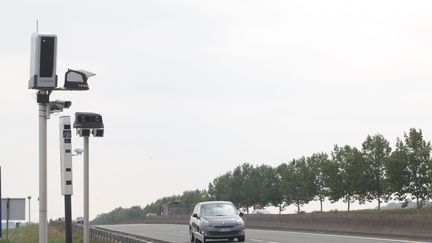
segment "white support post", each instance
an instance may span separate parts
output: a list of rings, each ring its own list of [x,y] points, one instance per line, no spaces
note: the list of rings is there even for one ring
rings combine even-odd
[[[39,243],[48,243],[48,234],[47,211],[47,118],[46,116],[47,112],[48,104],[39,103],[39,108]]]
[[[85,135],[84,140],[84,228],[83,237],[84,243],[90,243],[89,236],[89,137]]]

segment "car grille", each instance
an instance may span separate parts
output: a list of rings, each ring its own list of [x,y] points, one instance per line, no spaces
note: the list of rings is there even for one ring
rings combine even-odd
[[[240,231],[237,230],[237,231],[220,232],[216,231],[212,231],[208,232],[208,235],[211,236],[235,236],[240,235]]]
[[[216,226],[213,228],[232,228],[235,226],[227,226],[223,225],[225,226]]]

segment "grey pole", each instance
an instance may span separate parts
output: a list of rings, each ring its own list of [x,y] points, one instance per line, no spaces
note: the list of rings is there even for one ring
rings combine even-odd
[[[48,243],[48,235],[47,212],[47,116],[46,118],[47,110],[47,104],[39,103],[39,243]],[[45,93],[46,95],[46,91],[40,91]]]
[[[83,237],[84,243],[90,243],[89,238],[89,137],[85,135],[84,140],[84,224]]]
[[[71,195],[66,195],[64,196],[65,202],[65,243],[73,243],[72,234],[72,229],[71,208]]]
[[[30,205],[31,196],[28,196],[29,204],[29,210],[28,208],[29,212],[28,211],[29,214],[29,225],[31,222],[31,203]]]
[[[10,204],[10,200],[11,199],[7,198],[6,203],[6,240],[8,243],[9,239],[9,215],[10,211],[9,208]]]

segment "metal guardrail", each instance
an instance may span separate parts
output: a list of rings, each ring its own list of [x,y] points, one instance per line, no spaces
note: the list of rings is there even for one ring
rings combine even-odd
[[[432,216],[428,215],[376,214],[371,214],[325,213],[323,214],[275,215],[245,215],[244,218],[247,228],[263,229],[304,231],[334,233],[338,234],[369,235],[421,240],[432,241],[432,232],[430,226],[432,223]],[[92,238],[98,239],[102,242],[113,242],[117,243],[122,242],[140,242],[167,243],[167,242],[149,238],[138,236],[97,227],[92,227],[90,233]],[[131,222],[121,222],[126,223],[163,224],[182,224],[187,225],[190,217],[184,214],[183,216],[153,216]],[[74,231],[82,232],[82,228]],[[76,225],[73,227],[81,227]]]
[[[368,235],[371,236],[378,236],[390,238],[414,239],[432,242],[432,232],[431,228],[432,222],[432,215],[400,214],[372,213],[349,213],[339,212],[337,213],[294,214],[287,214],[277,215],[273,214],[267,215],[245,215],[243,218],[248,229],[253,229],[304,231],[315,232],[323,232],[335,234]],[[129,223],[139,224],[141,223],[148,224],[179,224],[188,225],[190,215],[184,215],[182,216],[153,216],[129,222],[120,222],[124,224]]]
[[[122,232],[115,231],[93,226],[91,226],[89,230],[90,239],[95,240],[102,242],[113,243],[168,243],[168,242],[135,235],[130,234]],[[73,231],[82,234],[83,232],[83,226],[79,224],[73,224]]]

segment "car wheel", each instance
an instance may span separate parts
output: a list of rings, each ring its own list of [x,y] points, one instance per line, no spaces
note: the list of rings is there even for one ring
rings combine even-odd
[[[238,237],[238,241],[240,242],[244,242],[245,240],[245,236],[240,236],[242,237]]]
[[[190,238],[190,242],[195,242],[195,238],[193,233],[191,229],[189,229]]]

